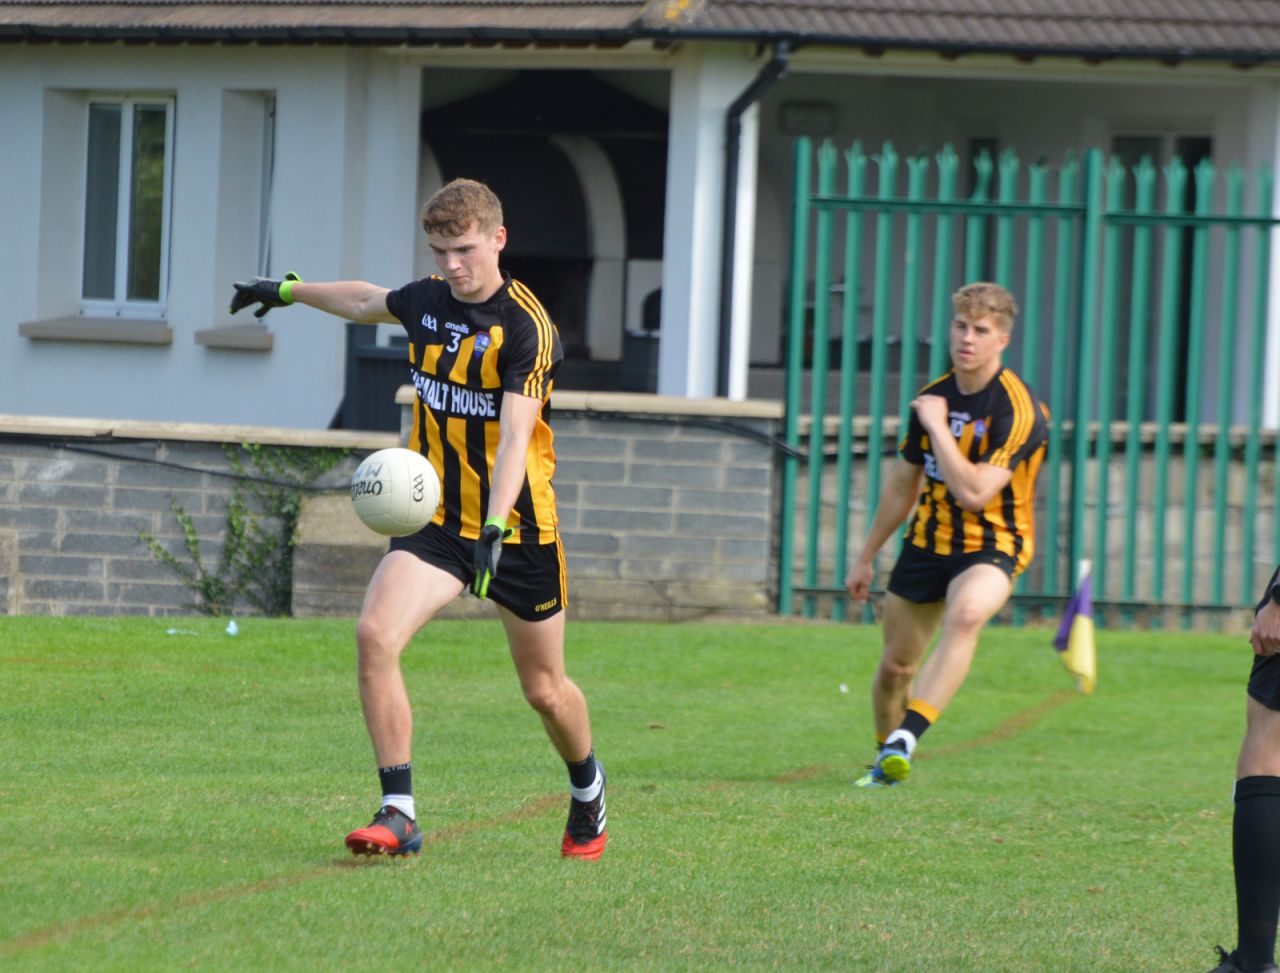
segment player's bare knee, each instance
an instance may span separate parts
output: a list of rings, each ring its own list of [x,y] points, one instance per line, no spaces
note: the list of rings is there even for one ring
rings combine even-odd
[[[915,676],[919,668],[918,662],[905,662],[887,655],[881,659],[876,678],[883,688],[893,689],[910,683]]]
[[[522,685],[522,690],[524,697],[531,707],[540,714],[552,715],[559,711],[562,704],[563,693],[560,688],[550,679],[532,681]]]
[[[397,657],[401,648],[400,639],[397,633],[390,629],[375,616],[361,616],[356,623],[356,638],[360,667],[375,666]]]
[[[962,603],[949,606],[943,624],[945,630],[957,634],[971,635],[981,631],[989,618],[989,614],[983,606]]]

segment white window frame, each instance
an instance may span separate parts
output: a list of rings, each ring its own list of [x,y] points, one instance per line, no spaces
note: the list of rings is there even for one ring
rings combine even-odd
[[[263,93],[263,141],[261,175],[262,184],[260,198],[258,252],[258,276],[269,276],[270,264],[271,222],[274,182],[277,97],[274,92]]]
[[[166,315],[173,172],[175,100],[169,96],[91,94],[85,101],[85,160],[89,158],[88,138],[90,110],[94,104],[121,105],[120,152],[117,197],[115,277],[113,299],[88,298],[83,295],[84,253],[84,238],[87,233],[88,189],[86,178],[80,210],[81,228],[79,288],[81,314],[87,317],[143,319],[163,319]],[[132,180],[134,113],[139,105],[148,107],[163,106],[165,110],[164,178],[162,200],[159,282],[158,295],[155,301],[128,300],[129,246]]]

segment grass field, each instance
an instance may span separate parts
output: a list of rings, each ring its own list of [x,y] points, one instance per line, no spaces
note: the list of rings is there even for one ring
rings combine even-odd
[[[909,784],[868,794],[850,787],[872,751],[867,685],[879,649],[877,629],[833,624],[743,626],[570,624],[569,667],[591,702],[597,749],[610,773],[608,850],[598,863],[563,862],[557,853],[566,804],[564,771],[519,694],[497,622],[435,622],[405,655],[416,719],[415,782],[426,847],[418,860],[352,860],[341,844],[346,830],[366,823],[376,803],[376,777],[354,690],[352,622],[243,620],[234,639],[214,620],[0,618],[0,910],[0,970],[798,970],[1087,973],[1208,970],[1213,942],[1234,943],[1230,848],[1232,767],[1241,731],[1249,649],[1242,636],[1100,632],[1098,694],[1077,696],[1043,629],[989,631],[967,685],[922,746]]]

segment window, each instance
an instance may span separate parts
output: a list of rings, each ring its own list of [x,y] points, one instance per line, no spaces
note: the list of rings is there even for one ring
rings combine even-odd
[[[263,108],[261,192],[259,212],[258,253],[258,275],[269,276],[270,247],[270,223],[271,201],[273,185],[276,113],[276,99],[274,95],[263,95]]]
[[[173,100],[121,98],[107,99],[91,98],[88,107],[88,127],[82,285],[82,311],[89,316],[162,317],[166,295],[170,195],[172,162]]]

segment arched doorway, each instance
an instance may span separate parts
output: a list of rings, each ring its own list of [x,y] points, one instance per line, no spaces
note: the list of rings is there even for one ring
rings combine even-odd
[[[665,195],[667,114],[626,94],[585,70],[520,71],[507,84],[422,112],[424,154],[441,182],[463,175],[487,182],[503,200],[509,241],[503,257],[503,268],[529,285],[547,307],[559,329],[567,358],[558,383],[561,388],[617,388],[630,284],[640,266],[661,260]],[[436,188],[424,181],[425,192]]]

